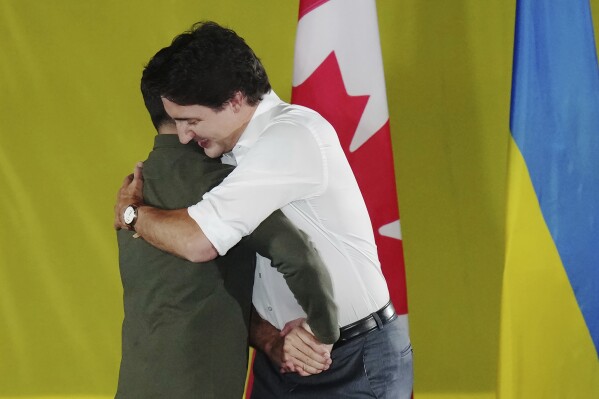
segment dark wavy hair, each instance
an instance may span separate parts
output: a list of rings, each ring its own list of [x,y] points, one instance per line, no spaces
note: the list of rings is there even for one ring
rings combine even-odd
[[[246,101],[251,105],[256,105],[271,88],[265,69],[258,58],[244,40],[232,30],[223,27],[214,22],[207,21],[195,23],[190,30],[181,34],[174,39],[171,45],[160,50],[149,62],[144,70],[142,80],[142,90],[158,94],[180,105],[201,105],[220,110],[226,102],[233,98],[236,92],[240,92],[246,97]]]

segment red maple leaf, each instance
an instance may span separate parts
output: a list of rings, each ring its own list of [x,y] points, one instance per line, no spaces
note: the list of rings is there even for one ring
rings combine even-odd
[[[384,236],[379,233],[380,227],[399,219],[389,125],[388,120],[380,130],[353,153],[349,151],[350,144],[370,96],[352,96],[347,93],[335,53],[333,51],[305,82],[293,88],[292,95],[292,102],[316,110],[333,125],[337,132],[343,149],[353,170],[369,211],[383,273],[388,281],[391,298],[399,314],[407,314],[407,303],[405,274],[402,241]]]

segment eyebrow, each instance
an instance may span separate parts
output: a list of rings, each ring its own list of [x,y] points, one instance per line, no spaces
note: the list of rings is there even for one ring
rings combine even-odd
[[[201,119],[199,118],[189,117],[191,118],[172,118],[173,120],[178,121],[183,121],[196,120],[201,121]]]

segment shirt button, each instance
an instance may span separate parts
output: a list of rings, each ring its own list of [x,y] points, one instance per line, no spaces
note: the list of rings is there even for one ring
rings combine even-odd
[[[261,273],[259,273],[258,276],[260,278],[262,278]]]
[[[269,306],[268,309],[270,311],[272,311],[272,307]]]

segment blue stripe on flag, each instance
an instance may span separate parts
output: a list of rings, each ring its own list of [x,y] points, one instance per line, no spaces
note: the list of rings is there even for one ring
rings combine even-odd
[[[510,129],[526,162],[543,215],[556,246],[599,355],[599,75],[589,0],[519,0],[517,8]]]

